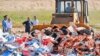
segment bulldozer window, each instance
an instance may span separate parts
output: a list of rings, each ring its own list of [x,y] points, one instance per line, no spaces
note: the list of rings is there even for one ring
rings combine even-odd
[[[71,1],[65,1],[65,4],[64,1],[60,1],[58,4],[58,13],[73,13],[72,10],[73,9],[74,9],[74,12],[81,12],[81,5],[80,1],[74,1],[74,6],[72,9],[72,5]]]
[[[66,10],[67,12],[71,12],[71,1],[66,1],[64,5],[64,1],[61,1],[58,3],[58,13],[65,13]],[[68,10],[65,9],[68,9]],[[67,4],[68,3],[68,4]],[[64,8],[65,7],[65,8]],[[69,10],[69,11],[68,11]]]
[[[77,12],[81,12],[81,5],[80,1],[75,1],[74,4],[74,11]]]

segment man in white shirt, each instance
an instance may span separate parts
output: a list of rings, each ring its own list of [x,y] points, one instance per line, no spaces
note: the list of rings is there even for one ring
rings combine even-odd
[[[7,27],[8,33],[12,34],[11,33],[12,25],[12,22],[10,18],[9,17],[7,23]]]
[[[36,16],[34,16],[33,26],[40,24],[39,23],[39,22]]]

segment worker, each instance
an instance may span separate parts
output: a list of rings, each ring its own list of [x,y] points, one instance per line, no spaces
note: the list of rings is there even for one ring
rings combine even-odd
[[[29,16],[25,22],[23,22],[23,25],[25,25],[25,31],[26,33],[30,33],[30,30],[32,23],[30,20]]]
[[[65,13],[71,13],[72,9],[71,5],[69,4],[71,3],[67,3],[68,6],[65,11],[67,12]]]
[[[39,23],[39,21],[35,15],[34,17],[33,26],[40,24]]]
[[[2,22],[3,32],[7,32],[7,22],[8,16],[6,15],[5,14],[4,19]]]
[[[12,22],[10,18],[8,18],[7,25],[7,30],[11,35],[12,23]]]

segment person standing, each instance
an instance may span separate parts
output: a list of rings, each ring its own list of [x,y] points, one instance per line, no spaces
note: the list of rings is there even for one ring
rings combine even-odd
[[[34,17],[33,26],[40,24],[39,23],[39,21],[35,15]]]
[[[7,25],[8,15],[6,15],[5,14],[4,19],[2,22],[3,31],[4,33],[7,32]]]
[[[12,22],[10,18],[8,18],[7,25],[7,30],[11,35],[12,23]]]
[[[30,34],[30,30],[32,22],[31,23],[29,16],[26,21],[23,22],[23,24],[25,27],[25,32]]]

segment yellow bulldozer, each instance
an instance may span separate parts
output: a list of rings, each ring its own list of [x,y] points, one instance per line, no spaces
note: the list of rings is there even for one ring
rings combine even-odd
[[[64,25],[69,26],[71,22],[72,23],[73,23],[80,27],[82,27],[89,28],[90,26],[88,24],[88,20],[89,22],[88,17],[88,1],[86,0],[55,0],[55,13],[52,14],[52,19],[51,24],[46,24],[33,26],[32,30],[37,29],[41,30],[42,29],[47,27],[51,27],[55,25],[62,26]]]

